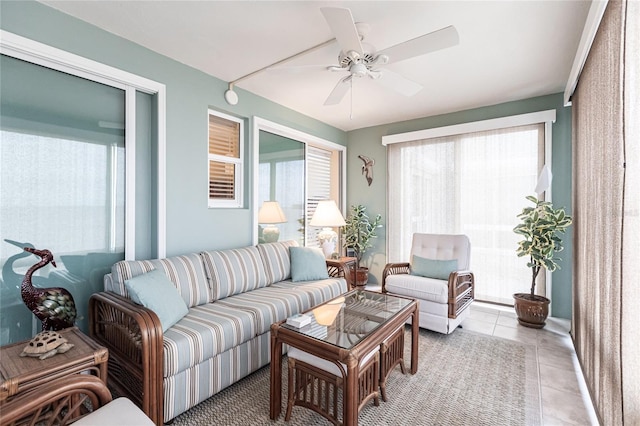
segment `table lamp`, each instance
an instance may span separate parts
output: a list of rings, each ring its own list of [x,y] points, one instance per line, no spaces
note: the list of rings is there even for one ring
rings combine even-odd
[[[265,242],[277,242],[279,237],[280,232],[278,228],[275,224],[288,222],[285,215],[277,201],[264,201],[258,213],[258,223],[267,225],[263,231],[263,238]]]
[[[334,200],[324,200],[319,202],[310,223],[311,226],[324,227],[319,233],[317,237],[323,250],[326,259],[332,258],[336,251],[336,244],[338,237],[337,233],[331,227],[340,227],[346,225],[344,218]]]

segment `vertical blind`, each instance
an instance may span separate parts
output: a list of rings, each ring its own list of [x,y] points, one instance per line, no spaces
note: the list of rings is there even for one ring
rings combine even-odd
[[[572,335],[585,380],[601,423],[605,425],[640,425],[640,333],[637,328],[640,321],[640,286],[637,279],[640,274],[640,123],[640,64],[640,3],[633,1],[609,1],[572,98],[574,255]]]
[[[306,161],[307,171],[306,221],[307,225],[310,222],[317,207],[319,201],[330,199],[332,192],[331,166],[332,152],[327,150],[307,145]],[[314,247],[319,246],[317,239],[317,234],[319,230],[317,227],[306,226],[306,245]]]
[[[544,124],[531,125],[392,144],[388,148],[388,250],[390,262],[408,261],[413,233],[467,234],[472,242],[471,266],[476,278],[476,299],[511,304],[513,292],[527,290],[530,277],[525,259],[517,257],[515,253],[518,237],[512,230],[517,223],[517,216],[526,201],[525,196],[534,194],[537,176],[544,163]],[[540,283],[539,290],[544,292],[544,284]]]

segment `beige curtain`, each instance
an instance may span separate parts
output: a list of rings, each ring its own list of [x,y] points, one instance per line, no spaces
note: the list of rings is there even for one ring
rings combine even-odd
[[[573,336],[577,354],[599,418],[604,425],[640,424],[640,334],[637,329],[640,322],[639,298],[640,254],[639,248],[640,230],[638,220],[640,196],[638,134],[639,113],[638,77],[640,4],[636,2],[610,1],[573,96],[573,169],[574,261]]]
[[[413,233],[467,234],[471,242],[471,268],[475,275],[475,298],[481,300],[513,305],[513,293],[530,291],[531,271],[526,266],[528,259],[517,257],[515,251],[519,237],[512,231],[518,222],[517,216],[528,202],[524,197],[535,194],[537,176],[544,163],[544,124],[542,123],[391,144],[388,148],[388,212],[387,229],[388,257],[390,262],[409,261]],[[540,274],[536,291],[545,296],[544,274]]]

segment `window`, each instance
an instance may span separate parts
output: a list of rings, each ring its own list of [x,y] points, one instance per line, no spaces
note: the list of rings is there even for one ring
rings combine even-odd
[[[389,262],[408,261],[412,236],[414,232],[437,233],[462,233],[468,235],[472,245],[471,266],[476,278],[476,299],[512,305],[512,294],[519,288],[527,289],[530,278],[525,259],[515,255],[518,237],[512,230],[517,223],[517,215],[525,204],[525,196],[533,194],[538,174],[545,162],[545,125],[541,123],[422,139],[388,145],[388,203],[389,207],[388,234]],[[545,287],[540,281],[540,291]]]
[[[243,147],[243,124],[242,120],[217,112],[209,110],[208,163],[209,186],[208,193],[208,207],[242,207]]]

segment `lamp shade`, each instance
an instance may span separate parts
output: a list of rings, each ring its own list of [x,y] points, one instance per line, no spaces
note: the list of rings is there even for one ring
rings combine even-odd
[[[344,218],[334,200],[324,200],[319,202],[310,223],[311,226],[326,227],[337,227],[346,225]]]
[[[278,202],[276,201],[264,201],[258,213],[258,223],[265,224],[270,224],[283,223],[288,222]]]

